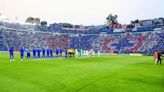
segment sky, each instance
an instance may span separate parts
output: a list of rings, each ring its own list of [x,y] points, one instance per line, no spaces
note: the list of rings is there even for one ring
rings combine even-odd
[[[122,24],[125,24],[130,23],[131,20],[139,19],[140,20],[147,19],[151,19],[160,17],[164,17],[164,0],[0,0],[0,14],[1,14],[6,17],[13,21],[25,22],[23,21],[25,21],[27,17],[31,16],[34,17],[38,17],[42,19],[40,20],[46,20],[49,24],[52,23],[58,23],[65,22],[74,24],[91,25],[100,25],[105,23],[106,21],[106,17],[110,14],[117,14],[118,16],[118,22]]]

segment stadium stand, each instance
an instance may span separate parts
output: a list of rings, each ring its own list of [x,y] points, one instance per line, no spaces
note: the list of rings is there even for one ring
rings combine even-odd
[[[132,33],[124,33],[117,35],[109,35],[109,36],[104,38],[103,41],[102,45],[101,50],[102,51],[105,53],[110,53],[114,52],[123,53],[140,53],[153,54],[154,51],[159,50],[163,52],[164,50],[164,33],[163,33],[164,31],[159,31],[161,32],[148,32]]]
[[[54,49],[59,48],[66,49],[70,48],[77,49],[91,50],[92,49],[101,51],[103,53],[117,53],[124,54],[135,53],[150,54],[152,55],[154,51],[159,50],[163,52],[164,52],[164,23],[162,23],[160,19],[155,19],[156,24],[152,24],[154,20],[145,20],[143,21],[139,24],[131,25],[133,24],[127,25],[123,25],[119,24],[119,26],[109,26],[109,28],[103,25],[101,26],[88,26],[81,28],[78,25],[77,28],[65,28],[60,24],[54,23],[56,24],[52,24],[48,27],[41,27],[34,25],[24,25],[17,23],[0,22],[0,51],[7,51],[10,47],[14,46],[15,50],[19,50],[22,47],[29,49],[35,49],[33,48],[40,49],[45,48]]]

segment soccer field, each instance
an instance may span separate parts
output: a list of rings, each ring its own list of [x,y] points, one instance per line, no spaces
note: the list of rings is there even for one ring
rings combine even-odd
[[[9,62],[8,54],[0,54],[0,92],[164,92],[164,65],[153,65],[153,57],[147,56],[111,56],[105,55],[98,57],[83,58],[69,59],[45,59],[35,60],[31,59],[29,60],[25,60],[21,62],[17,56],[14,62]]]

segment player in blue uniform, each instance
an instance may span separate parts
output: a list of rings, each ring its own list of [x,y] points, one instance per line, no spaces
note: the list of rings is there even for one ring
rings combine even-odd
[[[12,46],[9,50],[10,56],[10,61],[14,61],[14,48]]]
[[[42,52],[42,58],[45,58],[45,49],[43,47]]]
[[[49,58],[49,49],[47,49],[47,56],[45,57]]]
[[[55,52],[56,52],[56,57],[58,57],[59,52],[58,47]]]
[[[62,57],[62,48],[59,49],[60,57]]]
[[[40,58],[40,52],[41,52],[38,48],[37,53],[37,58]]]
[[[68,56],[68,52],[66,48],[65,53],[65,58],[69,57]]]
[[[50,57],[53,58],[53,50],[50,49],[49,51],[50,53]]]
[[[27,53],[26,59],[27,57],[27,59],[31,57],[30,52],[30,50],[28,48],[26,51]]]
[[[33,49],[33,58],[36,58],[36,49]]]
[[[21,62],[23,60],[24,56],[24,48],[21,48],[20,50],[20,54]]]

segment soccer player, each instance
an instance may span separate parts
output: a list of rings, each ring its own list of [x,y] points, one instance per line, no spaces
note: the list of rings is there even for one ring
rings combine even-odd
[[[38,48],[37,53],[37,58],[40,58],[40,52],[41,52]]]
[[[50,53],[50,57],[53,58],[53,50],[50,49],[49,51]]]
[[[58,57],[59,51],[57,47],[56,52],[56,57]]]
[[[45,58],[45,49],[43,47],[42,52],[42,58]]]
[[[30,50],[28,48],[26,51],[27,53],[27,57],[26,55],[27,59],[31,57],[30,52]]]
[[[75,57],[78,57],[78,49],[75,49]]]
[[[21,61],[23,61],[24,53],[24,48],[21,48],[20,51],[20,55]]]
[[[12,46],[9,50],[10,56],[10,61],[14,61],[14,48]]]
[[[72,57],[75,57],[75,53],[74,49],[71,49]]]
[[[80,49],[80,57],[84,56],[83,55],[83,51],[84,50]]]
[[[162,64],[161,57],[161,53],[160,52],[156,52],[158,53],[158,56],[157,65],[160,60],[160,64]]]
[[[95,51],[93,51],[92,55],[95,56]]]
[[[65,53],[65,58],[69,57],[68,56],[68,52],[66,48]]]
[[[33,49],[33,58],[36,58],[36,49]]]
[[[158,58],[158,53],[156,52],[154,52],[154,64],[157,64]]]
[[[98,49],[97,54],[99,57],[100,55],[100,51]]]
[[[62,57],[62,48],[59,49],[60,57]]]
[[[49,58],[49,49],[47,49],[47,58]]]
[[[82,55],[86,56],[87,54],[87,52],[86,54],[87,50],[83,50],[84,54]]]
[[[89,51],[87,49],[86,51],[86,55],[88,58],[89,54]]]
[[[71,49],[69,47],[68,52],[68,57],[71,57]]]

